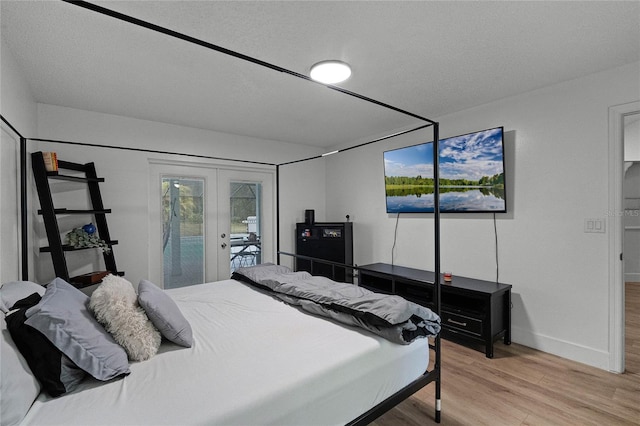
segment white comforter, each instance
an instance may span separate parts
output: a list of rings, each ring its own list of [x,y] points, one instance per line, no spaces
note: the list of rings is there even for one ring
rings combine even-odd
[[[313,425],[345,424],[422,374],[428,365],[427,339],[420,339],[409,345],[394,344],[379,337],[306,314],[236,281],[227,280],[168,291],[192,325],[195,344],[191,349],[164,342],[159,353],[150,360],[132,364],[130,376],[106,384],[91,380],[82,384],[78,390],[55,399],[40,394],[22,424],[45,425],[183,425],[187,424],[218,425]]]

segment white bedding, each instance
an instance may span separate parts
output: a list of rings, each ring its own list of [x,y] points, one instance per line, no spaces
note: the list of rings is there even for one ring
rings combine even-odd
[[[409,345],[398,345],[363,331],[345,327],[304,313],[234,280],[228,280],[189,287],[167,290],[192,326],[195,344],[191,349],[164,342],[158,354],[150,360],[131,364],[130,376],[106,384],[88,379],[75,391],[57,398],[40,395],[21,424],[90,425],[183,425],[187,424],[228,425],[341,425],[357,417],[422,374],[428,365],[428,340],[420,339]]]

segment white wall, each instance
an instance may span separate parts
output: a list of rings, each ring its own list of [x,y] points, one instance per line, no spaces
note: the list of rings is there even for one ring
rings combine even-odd
[[[21,278],[20,273],[19,200],[19,181],[18,172],[20,141],[19,136],[8,126],[3,122],[1,126],[0,145],[0,246],[0,283]],[[12,54],[5,46],[4,41],[0,41],[0,48],[2,52],[2,59],[0,63],[0,74],[1,112],[3,117],[17,130],[24,136],[34,136],[36,129],[36,104],[31,94],[28,86],[16,64]]]
[[[500,281],[514,285],[512,315],[513,341],[605,369],[609,364],[608,259],[608,237],[606,233],[584,233],[585,218],[599,218],[607,222],[608,197],[608,107],[637,100],[640,96],[639,64],[635,63],[439,118],[441,138],[502,125],[506,133],[506,179],[509,213],[496,215],[499,249]],[[415,134],[327,158],[327,216],[335,221],[349,211],[354,221],[355,263],[390,262],[396,217],[385,213],[382,152],[387,149],[431,140],[431,133]],[[442,267],[458,275],[495,281],[496,271],[493,219],[490,214],[456,215],[444,214],[441,227]],[[395,256],[395,264],[426,269],[433,268],[433,215],[405,215],[400,218]]]
[[[326,199],[325,184],[326,180],[325,171],[325,159],[321,158],[280,167],[281,204],[282,208],[280,212],[281,251],[289,253],[295,253],[295,223],[304,222],[304,211],[308,209],[314,209],[316,222],[326,221],[325,205]],[[281,264],[293,267],[293,257],[281,255]]]
[[[320,154],[318,149],[272,141],[255,139],[209,131],[55,106],[38,104],[38,135],[42,138],[111,146],[128,147],[274,163],[295,160]],[[60,159],[81,163],[94,161],[100,176],[106,178],[101,187],[104,205],[114,211],[108,217],[111,236],[119,241],[115,251],[118,268],[125,271],[127,279],[134,283],[150,275],[147,253],[149,249],[148,221],[149,211],[149,159],[189,161],[203,163],[235,165],[226,161],[89,146],[82,146],[48,142],[29,142],[29,151],[55,151]],[[319,209],[324,210],[324,168],[317,165],[284,167],[281,189],[282,233],[283,241],[293,241],[293,224],[312,203],[316,203]],[[88,272],[101,265],[99,252],[74,253],[69,263],[72,275]],[[34,251],[35,279],[40,282],[45,282],[54,277],[49,254]],[[38,204],[32,183],[32,196],[31,217],[37,243],[46,244],[45,233],[40,219],[35,213]],[[81,194],[55,194],[60,197],[83,198]],[[64,226],[71,228],[79,224],[65,221]],[[63,217],[59,220],[78,220]],[[283,244],[283,250],[292,248]],[[299,192],[302,185],[304,192]]]
[[[36,132],[36,103],[31,93],[28,85],[11,52],[6,46],[4,40],[0,40],[0,47],[2,54],[0,64],[0,88],[1,92],[0,103],[2,116],[12,124],[24,137],[33,137]]]

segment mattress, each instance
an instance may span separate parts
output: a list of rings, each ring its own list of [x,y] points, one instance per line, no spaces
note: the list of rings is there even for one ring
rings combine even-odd
[[[40,394],[21,424],[38,425],[176,425],[180,424],[209,425],[341,425],[355,418],[420,376],[428,368],[428,339],[420,339],[409,345],[398,345],[371,334],[304,313],[238,281],[226,280],[182,288],[167,290],[192,326],[194,337],[193,348],[184,348],[164,341],[158,354],[148,361],[132,363],[130,376],[106,383],[90,380],[83,382],[77,390],[56,399]]]

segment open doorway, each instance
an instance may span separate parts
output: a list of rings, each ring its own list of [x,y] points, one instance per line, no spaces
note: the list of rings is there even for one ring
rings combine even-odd
[[[623,199],[623,216],[622,220],[623,232],[623,261],[625,296],[625,371],[631,373],[640,373],[640,326],[638,320],[640,316],[640,113],[624,115],[623,123],[624,127],[624,158]]]

